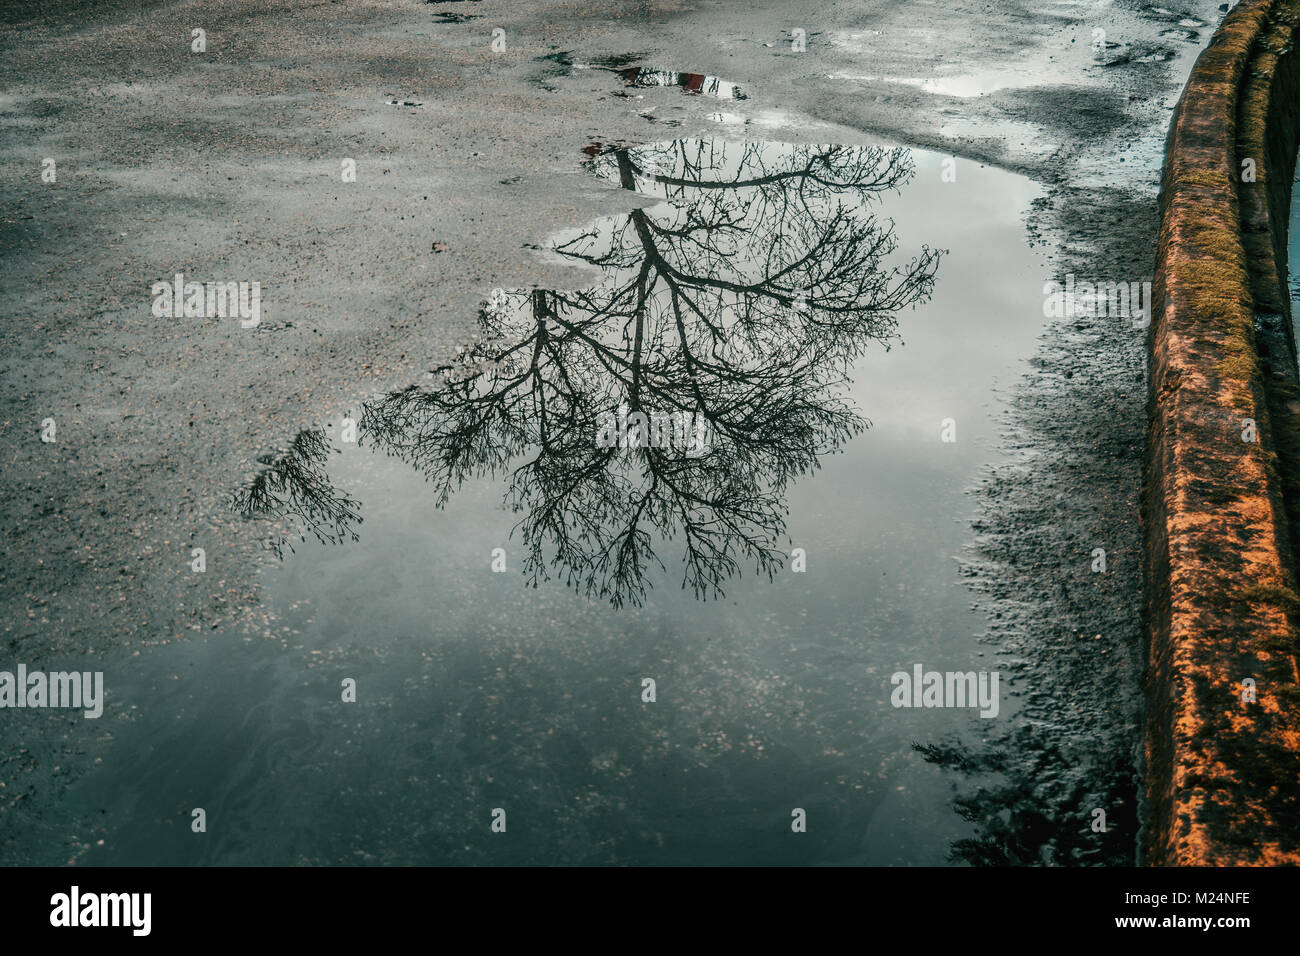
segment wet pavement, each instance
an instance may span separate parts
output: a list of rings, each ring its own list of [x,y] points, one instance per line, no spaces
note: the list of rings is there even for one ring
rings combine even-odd
[[[750,860],[942,863],[953,843],[968,862],[1128,863],[1133,845],[1139,617],[1137,509],[1145,385],[1141,338],[1107,320],[1044,320],[1041,284],[1069,273],[1114,281],[1149,279],[1160,153],[1174,96],[1221,13],[1214,3],[811,4],[794,23],[785,4],[756,2],[743,24],[727,9],[681,3],[416,5],[387,3],[231,10],[211,27],[210,56],[189,53],[192,3],[62,3],[7,9],[0,95],[4,284],[4,636],[13,660],[105,670],[111,710],[98,722],[23,711],[0,759],[6,860],[718,860],[748,832],[788,836],[791,806],[810,810],[804,843],[754,843]],[[747,468],[709,471],[706,455],[679,464],[695,480],[763,489],[732,570],[683,593],[682,541],[655,544],[644,596],[592,564],[596,549],[539,536],[547,580],[528,588],[530,542],[501,503],[508,488],[477,473],[438,512],[419,457],[428,404],[403,389],[427,390],[484,331],[479,305],[490,296],[510,331],[535,290],[613,289],[636,256],[634,207],[651,213],[673,197],[642,175],[636,197],[599,178],[630,144],[714,140],[911,145],[918,171],[898,196],[881,197],[905,256],[942,247],[933,298],[861,338],[847,377],[824,373],[813,345],[790,360],[818,397],[783,442],[812,473],[765,476],[762,450],[790,410],[734,395],[761,439],[722,446]],[[910,665],[976,667],[979,660],[1003,671],[1005,706],[996,721],[888,707],[888,672]],[[173,273],[259,280],[267,291],[259,329],[150,316],[149,284]],[[227,507],[264,468],[263,502],[298,481],[317,482],[328,545],[296,539],[283,565],[262,550],[267,529]],[[520,842],[491,847],[455,837],[513,799]],[[708,81],[627,87],[620,73],[641,68],[739,85],[746,99],[708,95]],[[582,486],[593,534],[605,531],[622,477]],[[195,845],[186,816],[201,797],[222,826]],[[641,678],[663,673],[656,704],[640,703]],[[814,424],[840,401],[852,406],[820,437]],[[361,445],[341,441],[343,412],[357,417]],[[1087,826],[1098,805],[1114,824],[1101,840]],[[357,704],[338,700],[342,675],[358,679]],[[42,445],[37,425],[52,415],[60,442]],[[357,159],[358,181],[340,185],[341,158]],[[56,157],[58,186],[29,173]],[[207,548],[208,573],[190,573],[194,546]],[[1107,574],[1088,569],[1097,546],[1111,556]],[[790,570],[792,548],[805,548],[808,571]],[[505,30],[506,50],[491,53],[493,23]],[[492,548],[504,548],[507,572],[492,573]],[[943,419],[955,419],[956,443],[940,441]],[[299,804],[268,782],[293,779]]]
[[[1013,720],[1019,689],[1004,686],[998,715],[891,707],[889,676],[899,670],[989,670],[958,566],[971,509],[965,490],[996,452],[994,387],[1031,355],[1042,309],[1028,276],[1042,265],[1024,241],[1019,219],[1040,191],[1022,177],[964,162],[959,185],[944,181],[944,157],[922,151],[683,139],[602,155],[592,172],[661,202],[554,236],[554,252],[598,267],[601,281],[573,292],[498,290],[483,313],[481,340],[431,381],[367,404],[351,443],[336,420],[277,457],[235,507],[256,515],[289,512],[301,534],[263,586],[282,626],[279,637],[196,639],[107,664],[113,739],[92,749],[104,761],[71,788],[65,808],[95,822],[78,859],[85,863],[944,863],[953,842],[971,834],[951,808],[952,782],[911,748],[915,741],[986,740],[989,724]],[[688,410],[709,427],[641,436],[634,425],[603,446],[599,409]],[[208,834],[188,832],[190,805],[207,810]],[[507,810],[507,839],[486,830],[494,807]],[[789,832],[793,808],[808,812],[807,835]],[[356,680],[357,702],[342,702],[342,679]],[[655,701],[643,700],[645,677],[655,680]]]

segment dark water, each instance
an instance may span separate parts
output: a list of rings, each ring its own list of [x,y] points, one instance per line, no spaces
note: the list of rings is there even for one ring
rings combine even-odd
[[[946,737],[976,743],[1013,717],[1015,688],[1003,682],[999,717],[981,721],[973,710],[891,708],[889,674],[901,669],[986,670],[977,619],[958,573],[972,510],[964,493],[996,453],[994,384],[1009,382],[1033,349],[1042,317],[1042,264],[1024,242],[1023,214],[1038,192],[1026,179],[961,161],[945,183],[939,155],[913,151],[682,141],[597,157],[595,173],[665,202],[554,238],[557,253],[593,265],[593,285],[577,292],[495,291],[484,314],[484,338],[454,370],[367,406],[352,444],[335,418],[277,459],[237,503],[250,513],[296,511],[305,538],[262,578],[274,628],[256,638],[219,632],[104,662],[108,709],[76,745],[101,762],[71,787],[62,811],[80,821],[84,863],[825,864],[937,865],[971,828],[950,809],[957,782],[911,749]],[[619,406],[708,415],[708,450],[600,448],[597,416]],[[194,807],[207,811],[207,833],[190,832]],[[806,810],[807,832],[791,832],[794,809]],[[341,701],[343,679],[356,681],[356,702]],[[491,831],[494,808],[506,811],[506,832]],[[944,419],[954,419],[956,442],[941,441]],[[644,679],[655,680],[656,700],[642,700]]]

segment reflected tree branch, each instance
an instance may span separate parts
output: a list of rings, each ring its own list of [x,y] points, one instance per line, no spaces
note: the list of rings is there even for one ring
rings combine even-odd
[[[579,291],[497,291],[480,314],[481,337],[450,366],[439,385],[398,390],[364,406],[359,427],[365,441],[421,471],[441,509],[465,482],[492,477],[506,482],[503,503],[516,514],[527,580],[535,586],[555,575],[581,594],[617,605],[642,603],[666,543],[680,543],[681,586],[702,599],[723,595],[724,582],[748,570],[769,578],[783,565],[787,487],[869,424],[843,397],[851,365],[871,343],[887,349],[897,338],[897,313],[930,297],[941,253],[928,247],[906,262],[896,262],[895,224],[872,211],[881,194],[900,187],[914,172],[906,150],[682,140],[605,154],[596,160],[596,171],[628,188],[661,196],[665,203],[599,222],[556,241],[559,254],[600,269],[602,280]],[[356,502],[333,491],[321,468],[327,455],[315,440],[301,437],[302,446],[264,472],[239,502],[245,513],[293,513],[321,540],[338,540],[356,516]],[[652,423],[659,441],[644,442],[629,422]]]

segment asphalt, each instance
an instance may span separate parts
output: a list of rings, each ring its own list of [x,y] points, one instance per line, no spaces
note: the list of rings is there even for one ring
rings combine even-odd
[[[584,277],[537,250],[552,232],[628,208],[629,198],[581,170],[587,146],[693,135],[922,145],[1022,173],[1048,187],[1025,230],[1052,258],[1054,274],[1134,281],[1151,277],[1161,151],[1171,109],[1192,61],[1222,15],[1218,4],[983,2],[753,2],[738,16],[734,4],[675,2],[413,2],[193,2],[0,4],[0,541],[0,600],[6,656],[29,663],[183,639],[195,630],[255,631],[268,626],[258,600],[265,530],[231,515],[228,496],[269,454],[311,423],[336,419],[373,394],[419,381],[472,336],[479,303],[497,286],[574,286]],[[1135,837],[1141,618],[1139,499],[1145,409],[1144,336],[1104,318],[1046,322],[1038,356],[1006,396],[1005,463],[972,490],[978,510],[967,573],[1003,662],[1035,690],[1017,737],[974,759],[1008,771],[1006,788],[983,792],[988,854],[1018,862],[1127,862]],[[179,272],[193,279],[259,281],[263,321],[252,330],[231,319],[180,320],[152,315],[150,286]],[[25,814],[58,797],[59,742],[6,740],[0,807]],[[605,58],[713,74],[744,88],[744,101],[624,87],[612,71],[575,68]],[[1090,806],[1108,806],[1119,823],[1103,844],[1044,837]],[[1107,548],[1109,572],[1090,573],[1093,548]],[[194,546],[205,547],[208,574],[189,572]],[[206,31],[207,51],[191,52],[192,29]],[[41,421],[56,422],[56,442],[41,442]],[[356,183],[339,178],[346,158],[356,160]],[[807,51],[790,49],[794,29],[805,31]],[[41,181],[45,159],[55,160],[56,182]],[[504,30],[505,51],[492,51],[493,28]]]

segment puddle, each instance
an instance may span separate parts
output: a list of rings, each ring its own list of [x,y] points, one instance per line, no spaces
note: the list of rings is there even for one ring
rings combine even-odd
[[[1058,41],[1042,47],[1029,49],[1012,60],[990,52],[974,70],[955,63],[941,63],[923,75],[906,76],[893,72],[882,73],[849,68],[827,73],[827,77],[841,84],[894,84],[916,88],[928,93],[958,99],[977,99],[1005,90],[1064,85],[1068,77],[1077,77],[1095,66],[1099,50],[1091,43]],[[848,57],[856,67],[874,63],[881,39],[877,31],[836,31],[829,36],[830,44]]]
[[[617,73],[622,77],[625,86],[634,88],[679,87],[685,92],[712,96],[726,99],[743,100],[748,98],[739,85],[713,75],[643,67],[639,63],[646,55],[642,53],[631,53],[604,55],[585,60],[578,60],[572,51],[559,51],[539,57],[539,60],[556,64],[569,74],[593,69]]]
[[[942,155],[872,148],[681,140],[601,153],[590,162],[595,175],[661,202],[553,236],[550,253],[591,268],[593,282],[580,290],[495,290],[482,314],[483,339],[422,384],[368,402],[349,443],[338,420],[304,432],[289,448],[263,456],[260,478],[238,494],[241,511],[297,514],[297,535],[262,580],[275,630],[248,637],[216,632],[104,662],[112,738],[85,745],[103,762],[70,787],[64,809],[79,821],[83,863],[944,864],[952,843],[974,833],[951,809],[954,780],[911,749],[914,742],[983,739],[1015,714],[1015,689],[1003,685],[999,717],[984,722],[970,709],[893,709],[889,676],[899,670],[988,670],[959,565],[973,510],[964,493],[996,453],[995,382],[1009,382],[1033,351],[1042,321],[1042,263],[1025,244],[1023,214],[1040,191],[1022,177],[960,161],[955,182],[944,182]],[[207,833],[189,831],[191,808],[207,810]],[[493,808],[507,811],[507,833],[490,831]],[[807,833],[791,833],[793,809],[807,811]],[[357,702],[341,702],[342,680],[356,680]]]
[[[1001,90],[1021,88],[1036,84],[1051,85],[1060,83],[1060,70],[1045,54],[1037,65],[1007,64],[967,73],[921,77],[891,76],[845,72],[829,73],[826,77],[839,83],[849,82],[866,84],[887,83],[912,87],[937,95],[961,99],[971,99],[990,95]]]
[[[623,71],[623,78],[627,86],[636,87],[680,87],[687,92],[704,94],[724,98],[743,100],[748,98],[738,85],[712,75],[634,67]]]

